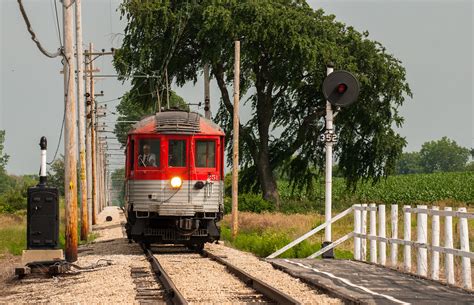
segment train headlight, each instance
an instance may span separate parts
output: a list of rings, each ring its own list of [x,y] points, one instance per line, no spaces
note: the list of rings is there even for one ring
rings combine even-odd
[[[171,187],[174,188],[180,188],[182,185],[182,179],[179,177],[173,177],[170,182],[171,183]]]

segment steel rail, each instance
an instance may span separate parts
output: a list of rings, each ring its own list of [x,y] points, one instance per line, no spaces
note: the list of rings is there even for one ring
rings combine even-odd
[[[158,279],[164,287],[166,294],[166,301],[172,304],[181,305],[188,304],[188,303],[181,293],[174,284],[169,276],[154,255],[151,249],[142,245],[141,246],[144,251],[146,256],[152,267],[153,272],[155,273]]]
[[[201,255],[217,262],[223,265],[227,268],[229,272],[233,274],[237,277],[248,286],[252,288],[266,297],[271,300],[279,304],[301,304],[301,303],[285,293],[277,289],[254,277],[249,274],[241,269],[233,265],[224,259],[205,250],[200,251]]]

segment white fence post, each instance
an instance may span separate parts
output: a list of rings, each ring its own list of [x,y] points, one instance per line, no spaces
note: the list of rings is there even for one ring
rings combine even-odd
[[[460,217],[459,220],[460,242],[460,250],[469,252],[470,250],[469,239],[468,220],[466,217]],[[462,265],[462,271],[463,287],[468,289],[472,289],[471,268],[471,262],[470,258],[466,257],[461,257]],[[459,208],[458,211],[461,212],[467,212],[466,208]]]
[[[385,209],[385,205],[379,205],[378,210],[379,208],[379,237],[386,238],[386,220]],[[379,241],[379,257],[380,259],[379,263],[383,265],[387,264],[386,263],[386,242],[384,241]]]
[[[371,207],[370,214],[370,236],[372,237],[376,237],[376,208],[377,208],[376,204],[370,204],[370,209]],[[377,244],[375,239],[371,239],[370,242],[370,262],[373,263],[377,263]]]
[[[440,219],[439,215],[433,214],[432,217],[432,246],[437,247],[440,245]],[[433,249],[432,254],[432,269],[431,278],[435,280],[439,280],[439,252]],[[438,211],[440,207],[434,206],[432,208],[433,211]]]
[[[398,239],[398,205],[396,204],[392,204],[391,207],[391,238],[394,239]],[[391,266],[396,267],[398,263],[398,246],[396,243],[392,243],[391,246]]]
[[[367,237],[366,239],[367,231],[367,210],[366,210],[368,205],[366,204],[362,204],[363,209],[364,208],[361,212],[361,219],[362,217],[361,223],[362,231],[361,233],[365,235],[365,236],[361,238],[360,243],[361,241],[361,260],[366,262],[367,258]]]
[[[404,240],[407,241],[411,241],[411,213],[408,211],[404,211]],[[407,245],[404,245],[404,267],[405,271],[410,272],[411,270],[411,247],[409,244],[405,244]],[[404,208],[409,209],[410,207],[411,206],[405,205]]]
[[[448,284],[455,284],[454,271],[454,265],[453,254],[447,253],[445,253],[445,273],[446,279]],[[453,244],[452,221],[452,216],[447,215],[446,217],[445,215],[445,247],[451,249],[453,248]],[[452,207],[445,207],[444,211],[452,211]]]
[[[417,216],[417,242],[420,244],[427,244],[428,228],[427,223],[427,212],[422,212],[418,211]],[[417,252],[417,274],[423,276],[427,276],[428,267],[427,260],[427,248],[418,247]],[[418,205],[417,208],[420,209],[427,209],[427,205]]]
[[[354,232],[357,234],[361,233],[361,211],[359,208],[362,206],[359,204],[354,204]],[[360,237],[356,236],[354,236],[354,258],[355,260],[359,260],[361,259],[360,246]]]

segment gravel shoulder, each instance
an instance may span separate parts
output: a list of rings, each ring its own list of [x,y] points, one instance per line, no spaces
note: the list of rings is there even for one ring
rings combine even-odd
[[[0,291],[0,304],[37,303],[59,303],[92,304],[102,303],[113,304],[137,304],[135,286],[131,276],[131,268],[150,268],[138,245],[129,243],[124,237],[120,223],[125,220],[122,211],[116,207],[107,207],[98,216],[98,223],[93,230],[100,235],[94,242],[80,247],[78,260],[75,264],[84,267],[98,263],[105,266],[85,272],[80,272],[52,277],[36,276],[27,277],[21,280],[11,277],[7,279]],[[104,221],[106,216],[112,216],[113,220],[109,222]],[[110,261],[111,265],[104,264],[104,260]]]
[[[342,304],[341,300],[333,298],[316,290],[315,288],[308,285],[282,271],[274,269],[272,265],[264,261],[249,253],[239,251],[235,249],[227,247],[221,244],[206,244],[205,249],[213,254],[221,257],[237,267],[243,270],[251,275],[284,292],[304,304]]]

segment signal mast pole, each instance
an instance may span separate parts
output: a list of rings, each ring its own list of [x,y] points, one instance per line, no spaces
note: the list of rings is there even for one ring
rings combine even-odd
[[[73,262],[77,260],[77,244],[78,240],[77,235],[77,172],[76,163],[77,159],[76,128],[76,104],[74,90],[74,73],[75,67],[74,63],[73,12],[74,8],[71,4],[72,0],[64,0],[62,4],[63,6],[63,24],[64,46],[64,81],[65,103],[65,135],[64,139],[65,171],[65,216],[66,220],[65,237],[65,247],[66,261]]]
[[[324,214],[326,223],[330,222],[332,217],[332,161],[333,155],[332,150],[333,144],[331,136],[329,140],[326,136],[326,172],[325,205]],[[326,101],[326,134],[335,134],[334,132],[333,121],[334,117],[331,103],[328,101]],[[324,242],[323,247],[326,246],[332,242],[332,228],[331,224],[328,224],[324,232]],[[334,64],[329,63],[326,68],[326,75],[331,74],[334,70]],[[328,258],[333,258],[334,256],[333,251],[327,251],[324,256]]]

